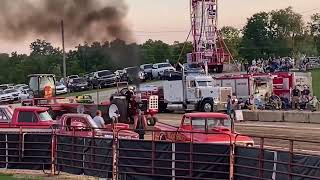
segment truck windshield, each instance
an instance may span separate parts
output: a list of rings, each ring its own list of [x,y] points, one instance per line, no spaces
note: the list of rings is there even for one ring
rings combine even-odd
[[[53,120],[49,113],[46,111],[44,112],[39,113],[40,120],[43,121],[48,121]]]
[[[225,127],[230,129],[231,127],[231,121],[229,119],[213,118],[192,118],[192,126],[193,130],[199,130],[204,131],[211,130],[217,127]]]
[[[213,81],[197,81],[198,86],[201,87],[210,86],[214,86],[214,85]]]

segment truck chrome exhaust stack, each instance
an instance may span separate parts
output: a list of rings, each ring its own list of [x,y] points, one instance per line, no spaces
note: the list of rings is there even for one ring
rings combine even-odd
[[[187,99],[186,88],[187,90],[186,83],[185,68],[179,61],[178,64],[181,68],[182,72],[182,79],[183,93],[183,104],[186,108],[187,102],[186,104]]]

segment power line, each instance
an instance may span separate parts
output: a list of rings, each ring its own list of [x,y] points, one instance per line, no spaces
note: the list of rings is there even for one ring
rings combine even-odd
[[[314,11],[319,9],[320,8],[316,8],[312,9],[300,12],[300,14],[303,14]]]

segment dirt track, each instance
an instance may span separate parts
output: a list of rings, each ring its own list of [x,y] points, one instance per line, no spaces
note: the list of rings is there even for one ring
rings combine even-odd
[[[265,139],[265,146],[267,147],[271,146],[278,149],[285,149],[289,148],[289,140],[272,139],[271,138],[291,139],[300,141],[302,142],[294,142],[294,149],[300,152],[306,152],[308,153],[314,151],[320,152],[320,128],[320,124],[291,123],[271,122],[241,122],[236,124],[236,131],[240,133],[252,136],[259,136],[270,137],[271,139],[268,138]],[[159,114],[158,117],[160,122],[164,122],[173,125],[179,125],[182,114]],[[256,145],[260,145],[260,138],[254,138]],[[303,141],[314,141],[319,143],[306,143]]]

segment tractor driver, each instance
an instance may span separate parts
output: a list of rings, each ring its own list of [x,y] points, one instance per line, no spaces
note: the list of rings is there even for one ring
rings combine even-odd
[[[136,105],[134,99],[134,87],[129,85],[128,90],[125,94],[128,104],[128,106],[126,107],[128,107],[127,111],[129,115],[128,117],[130,118],[130,123],[133,123],[134,121],[134,117],[136,114]]]

